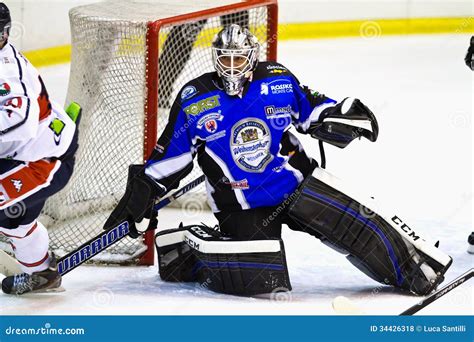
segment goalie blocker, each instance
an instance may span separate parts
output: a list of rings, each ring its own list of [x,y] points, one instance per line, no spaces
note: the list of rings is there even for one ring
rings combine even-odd
[[[281,239],[246,241],[240,241],[224,236],[218,231],[209,227],[201,225],[182,226],[178,228],[163,231],[156,234],[155,239],[159,264],[159,273],[162,280],[173,282],[198,282],[204,287],[216,292],[237,295],[254,295],[279,291],[291,291],[291,286],[288,274],[283,242]]]
[[[308,177],[300,187],[298,195],[289,208],[289,216],[305,226],[309,233],[322,235],[322,241],[329,246],[346,255],[348,260],[359,269],[373,279],[384,284],[399,287],[420,295],[426,295],[433,291],[444,279],[444,275],[453,260],[434,246],[425,241],[396,215],[384,215],[380,211],[377,213],[369,209],[367,200],[359,201],[354,199],[356,194],[348,189],[343,183],[322,169],[316,169],[312,176]],[[346,195],[350,193],[352,198]]]

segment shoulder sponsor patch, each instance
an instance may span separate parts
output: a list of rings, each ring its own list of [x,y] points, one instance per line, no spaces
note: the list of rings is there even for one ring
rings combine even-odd
[[[271,140],[271,134],[269,128],[262,120],[255,118],[246,118],[236,123],[232,128],[230,144],[233,159],[238,167],[245,171],[252,172],[263,172],[268,164],[273,158],[270,152]]]
[[[289,70],[284,67],[280,65],[267,65],[266,69],[270,71],[268,72],[271,74],[280,74],[285,73]]]
[[[184,88],[181,93],[181,99],[182,101],[187,100],[191,98],[198,93],[195,87],[193,86],[188,86]]]

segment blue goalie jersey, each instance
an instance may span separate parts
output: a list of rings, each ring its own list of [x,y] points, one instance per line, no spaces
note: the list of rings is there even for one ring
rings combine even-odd
[[[191,172],[193,165],[193,160],[197,155],[198,163],[206,177],[206,185],[209,204],[214,212],[225,211],[237,211],[259,207],[276,206],[283,202],[313,170],[318,165],[311,157],[307,156],[300,142],[289,130],[293,124],[300,133],[310,133],[323,111],[335,105],[335,101],[300,84],[290,71],[280,64],[272,62],[261,62],[254,71],[252,79],[244,88],[241,96],[228,96],[216,72],[205,74],[187,83],[180,91],[171,109],[168,123],[146,165],[146,174],[154,179],[163,189],[163,194],[178,186],[181,179]]]

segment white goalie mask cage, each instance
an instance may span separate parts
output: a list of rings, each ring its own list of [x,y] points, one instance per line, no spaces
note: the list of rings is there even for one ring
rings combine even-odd
[[[238,25],[233,24],[226,27],[216,35],[212,47],[213,61],[215,69],[222,80],[227,94],[231,95],[238,95],[246,82],[250,77],[258,62],[259,51],[260,47],[258,40],[249,30]]]

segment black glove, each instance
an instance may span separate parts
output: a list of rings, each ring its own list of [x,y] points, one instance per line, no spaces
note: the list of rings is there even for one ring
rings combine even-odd
[[[474,62],[473,58],[474,48],[474,36],[472,36],[470,41],[470,45],[468,49],[467,53],[465,57],[465,62],[468,67],[472,70],[474,70]]]
[[[140,236],[142,232],[137,231],[135,223],[140,223],[144,218],[150,220],[146,230],[151,230],[156,228],[157,224],[157,213],[154,209],[155,200],[161,196],[165,191],[155,182],[144,173],[144,165],[130,165],[129,170],[127,186],[126,191],[116,207],[112,212],[104,225],[104,229],[107,230],[114,228],[124,221],[129,221],[130,230],[129,234],[132,238],[136,238]]]
[[[327,109],[322,113],[318,122],[310,127],[310,132],[313,137],[341,148],[345,147],[353,140],[362,136],[373,142],[377,140],[379,130],[377,121],[374,115],[360,100],[352,98],[346,98],[340,103],[333,107]]]

